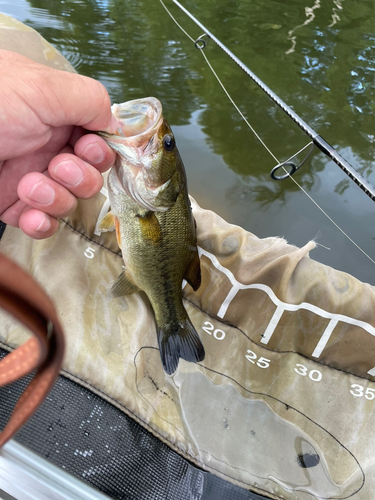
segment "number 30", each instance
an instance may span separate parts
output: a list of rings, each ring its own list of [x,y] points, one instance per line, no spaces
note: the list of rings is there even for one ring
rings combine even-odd
[[[294,370],[297,374],[304,376],[308,375],[311,381],[318,382],[322,379],[322,374],[319,370],[314,370],[308,371],[307,367],[301,364],[296,364],[297,369],[295,367]]]

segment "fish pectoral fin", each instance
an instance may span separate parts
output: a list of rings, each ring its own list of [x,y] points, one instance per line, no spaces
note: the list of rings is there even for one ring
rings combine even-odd
[[[119,276],[113,285],[111,289],[112,294],[116,297],[127,295],[140,291],[139,287],[133,283],[126,270],[124,270]]]
[[[98,229],[102,232],[113,231],[115,228],[115,221],[116,219],[112,212],[108,212],[101,220],[99,224]]]
[[[111,231],[116,230],[116,235],[118,244],[121,249],[121,239],[118,218],[111,213],[113,212],[108,212],[104,218],[100,221],[98,228],[101,232],[107,232]]]
[[[158,220],[154,212],[148,212],[143,216],[138,216],[140,226],[142,234],[146,241],[150,241],[154,243],[158,243],[162,241],[162,233],[160,225]]]
[[[201,284],[201,276],[200,261],[198,252],[196,251],[193,258],[188,265],[185,271],[184,275],[184,279],[190,284],[194,291],[197,291]]]

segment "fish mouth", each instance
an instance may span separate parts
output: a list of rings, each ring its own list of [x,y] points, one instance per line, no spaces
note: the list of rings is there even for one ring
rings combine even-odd
[[[171,206],[159,206],[158,198],[168,186],[170,181],[160,185],[152,184],[147,173],[150,167],[150,158],[158,149],[158,131],[163,122],[162,106],[159,100],[153,97],[149,97],[112,105],[112,112],[119,122],[120,126],[115,134],[100,132],[102,137],[117,154],[117,158],[114,167],[118,181],[128,196],[136,203],[146,210],[157,211],[166,211]]]
[[[99,134],[109,143],[116,143],[121,144],[127,147],[139,148],[146,147],[153,137],[159,128],[163,120],[162,113],[162,106],[159,100],[153,97],[144,98],[128,101],[124,103],[112,105],[112,112],[118,121],[120,125],[115,134],[110,134],[103,132]]]

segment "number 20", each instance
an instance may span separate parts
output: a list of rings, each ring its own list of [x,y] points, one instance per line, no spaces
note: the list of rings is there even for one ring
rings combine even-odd
[[[212,335],[212,331],[215,339],[219,340],[223,340],[224,339],[226,335],[225,332],[219,329],[214,329],[214,325],[211,323],[207,321],[203,324],[205,325],[201,328],[210,335]]]

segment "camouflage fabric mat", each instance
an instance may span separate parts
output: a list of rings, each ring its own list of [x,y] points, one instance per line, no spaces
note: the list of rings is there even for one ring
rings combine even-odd
[[[67,338],[67,351],[64,363],[64,375],[93,390],[130,415],[172,448],[201,467],[241,486],[274,498],[305,500],[313,498],[369,500],[375,487],[374,445],[370,437],[375,424],[375,289],[348,275],[313,261],[307,256],[314,247],[313,241],[299,249],[278,238],[260,239],[238,227],[227,223],[214,213],[192,204],[197,226],[203,283],[196,293],[185,283],[184,305],[204,344],[207,358],[199,365],[181,361],[175,374],[167,377],[162,368],[157,346],[153,314],[143,292],[115,299],[108,292],[124,265],[113,233],[98,234],[97,223],[109,209],[105,188],[95,199],[81,202],[74,214],[60,223],[58,234],[44,241],[31,240],[16,229],[7,226],[1,242],[0,249],[33,275],[55,301]],[[7,350],[25,341],[27,333],[6,315],[0,314],[0,340]]]
[[[370,455],[366,428],[374,420],[372,400],[375,394],[371,371],[374,367],[374,289],[350,276],[317,263],[307,257],[314,243],[299,249],[278,238],[260,239],[238,227],[228,224],[212,212],[200,209],[193,201],[202,271],[202,285],[195,294],[187,283],[184,288],[185,306],[205,345],[206,359],[198,365],[181,361],[177,372],[171,377],[164,375],[158,352],[152,311],[143,293],[114,299],[108,291],[124,265],[113,233],[94,234],[97,222],[108,205],[105,195],[99,194],[94,200],[81,201],[76,212],[60,224],[58,234],[46,240],[34,241],[8,226],[1,241],[1,249],[33,274],[55,300],[67,337],[67,352],[64,364],[64,374],[95,391],[123,409],[175,450],[202,467],[244,487],[279,498],[367,498],[375,477],[366,464]],[[4,346],[16,346],[27,338],[23,329],[5,316],[1,318],[1,340]]]

